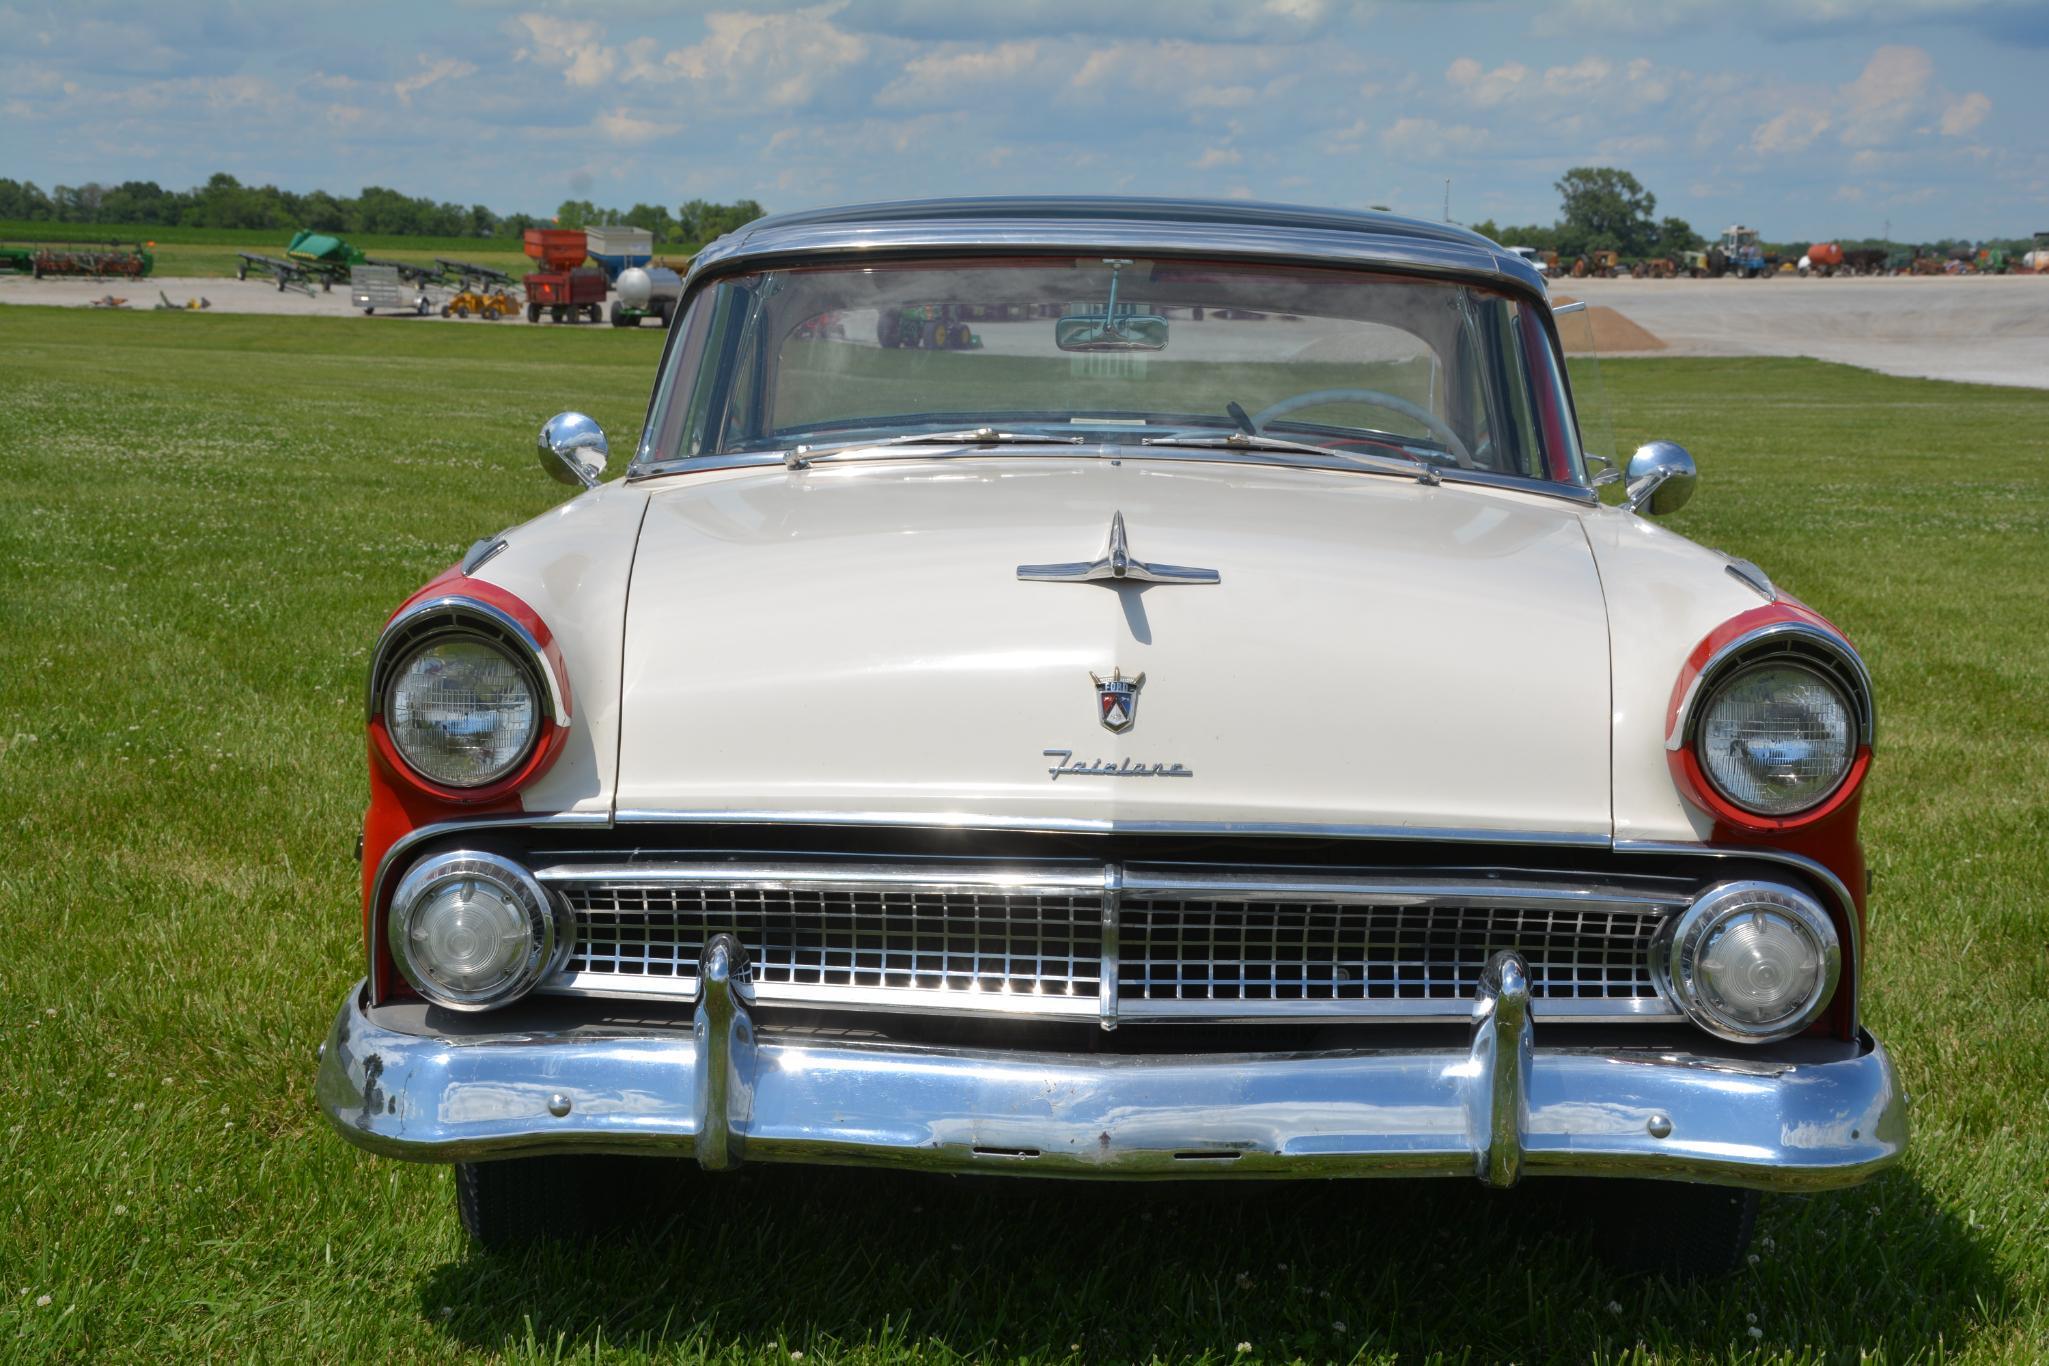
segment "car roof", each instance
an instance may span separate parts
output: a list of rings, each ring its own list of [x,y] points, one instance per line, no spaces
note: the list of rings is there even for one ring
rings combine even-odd
[[[1386,213],[1248,201],[1096,196],[1021,196],[888,202],[789,212],[756,220],[706,246],[692,264],[692,276],[768,259],[850,253],[1093,248],[1162,254],[1240,256],[1450,274],[1514,284],[1542,299],[1543,278],[1521,257],[1462,227]]]

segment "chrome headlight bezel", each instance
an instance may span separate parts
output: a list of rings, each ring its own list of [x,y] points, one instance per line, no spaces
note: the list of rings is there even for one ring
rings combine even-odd
[[[570,721],[561,688],[542,646],[529,629],[507,611],[474,598],[450,596],[430,599],[403,610],[385,629],[374,652],[368,683],[367,714],[371,722],[382,722],[392,752],[416,780],[451,794],[475,792],[487,794],[520,773],[545,741],[548,728],[566,729]],[[461,782],[429,772],[419,759],[407,752],[401,735],[389,724],[393,691],[404,678],[406,666],[424,650],[456,641],[474,642],[501,653],[522,675],[533,700],[536,721],[519,752],[481,778]]]
[[[1745,880],[1719,884],[1702,893],[1687,910],[1670,920],[1653,942],[1650,964],[1661,991],[1699,1027],[1721,1039],[1742,1044],[1768,1043],[1796,1035],[1815,1023],[1834,998],[1841,976],[1841,943],[1831,916],[1811,897],[1785,884]],[[1716,933],[1744,915],[1768,915],[1793,928],[1811,943],[1817,962],[1814,980],[1794,1009],[1763,1023],[1744,1019],[1728,1008],[1701,970],[1702,951]]]
[[[528,994],[566,961],[574,939],[574,922],[560,903],[525,867],[501,855],[477,850],[454,850],[426,856],[414,865],[396,887],[385,914],[386,941],[399,971],[421,996],[437,1006],[473,1013],[506,1005]],[[416,952],[412,932],[415,917],[445,886],[465,879],[486,883],[523,916],[528,937],[526,946],[510,973],[485,988],[463,990],[438,979]]]
[[[1827,802],[1841,787],[1854,768],[1858,743],[1856,706],[1837,679],[1805,659],[1782,656],[1767,656],[1745,660],[1736,667],[1724,670],[1702,697],[1693,726],[1695,753],[1702,775],[1722,798],[1742,810],[1769,819],[1790,819]],[[1738,686],[1772,670],[1806,677],[1833,697],[1843,719],[1842,734],[1833,741],[1840,746],[1840,761],[1827,784],[1789,804],[1770,805],[1738,794],[1711,749],[1702,742],[1702,735],[1715,724],[1717,710]]]
[[[1854,648],[1840,636],[1802,619],[1767,623],[1724,644],[1696,670],[1682,676],[1684,694],[1676,697],[1666,745],[1682,784],[1698,804],[1749,829],[1770,830],[1807,821],[1832,806],[1860,772],[1860,763],[1875,743],[1875,712],[1870,674]],[[1849,721],[1845,765],[1824,791],[1798,806],[1765,811],[1741,801],[1727,791],[1700,750],[1703,726],[1714,704],[1726,690],[1756,670],[1770,667],[1792,668],[1810,674],[1837,696]],[[1689,777],[1680,773],[1682,765],[1695,771]]]

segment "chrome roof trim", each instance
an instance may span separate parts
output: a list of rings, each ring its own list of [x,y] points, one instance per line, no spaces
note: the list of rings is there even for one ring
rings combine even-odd
[[[1462,228],[1392,215],[1283,205],[1149,199],[1021,198],[1016,199],[915,201],[773,216],[755,221],[705,246],[694,259],[685,281],[686,294],[701,277],[757,262],[909,252],[1105,252],[1124,255],[1264,258],[1298,263],[1381,268],[1431,275],[1464,277],[1512,287],[1549,306],[1544,278],[1527,261]]]
[[[1007,447],[998,455],[982,447],[964,445],[959,450],[865,447],[835,451],[835,464],[852,467],[887,462],[981,457],[1004,460],[1057,458],[1161,461],[1258,465],[1279,468],[1311,469],[1395,477],[1416,483],[1413,472],[1377,469],[1338,457],[1321,457],[1306,453],[1286,453],[1221,449],[1181,450],[1102,443],[1093,447],[1051,446],[1047,450]],[[1536,494],[1591,507],[1600,502],[1592,486],[1443,466],[1434,471],[1442,484],[1462,484]],[[625,477],[634,482],[675,474],[748,468],[786,468],[781,450],[770,450],[632,463]]]
[[[1609,848],[1612,840],[1607,832],[1560,832],[1274,822],[1210,822],[1138,821],[1077,817],[1008,817],[965,812],[888,812],[772,810],[662,810],[622,808],[613,814],[617,825],[656,824],[770,824],[974,830],[1037,833],[1141,835],[1158,834],[1197,834],[1228,837],[1301,837]]]

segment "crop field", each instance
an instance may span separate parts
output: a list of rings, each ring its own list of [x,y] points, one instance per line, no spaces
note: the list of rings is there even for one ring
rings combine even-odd
[[[1914,1146],[1904,1166],[1856,1192],[1767,1201],[1752,1266],[1703,1288],[1624,1280],[1602,1269],[1572,1217],[1573,1190],[1536,1183],[1502,1196],[1465,1183],[1124,1190],[770,1169],[699,1181],[672,1163],[651,1175],[646,1217],[608,1239],[491,1259],[464,1245],[446,1170],[365,1157],[328,1132],[309,1094],[316,1047],[360,963],[354,834],[363,798],[362,671],[388,609],[482,534],[542,512],[565,494],[534,467],[533,431],[554,410],[582,407],[631,449],[661,337],[646,331],[394,327],[334,320],[0,308],[0,1360],[346,1360],[1117,1361],[1127,1360],[2036,1361],[2049,1355],[2049,1024],[2042,927],[2049,868],[2049,393],[1905,380],[1807,361],[1659,359],[1604,364],[1620,437],[1680,439],[1699,457],[1701,490],[1672,526],[1759,564],[1854,635],[1876,672],[1882,720],[1865,826],[1876,877],[1864,1016],[1894,1050],[1913,1098]]]

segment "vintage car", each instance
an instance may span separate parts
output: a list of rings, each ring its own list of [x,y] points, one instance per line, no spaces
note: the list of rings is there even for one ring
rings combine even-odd
[[[1579,1177],[1624,1264],[1701,1274],[1736,1264],[1764,1192],[1855,1184],[1899,1158],[1908,1126],[1894,1066],[1858,1018],[1867,878],[1855,827],[1875,733],[1870,677],[1847,638],[1754,567],[1653,526],[1695,486],[1686,451],[1652,442],[1618,468],[1594,439],[1588,390],[1532,264],[1460,228],[1381,215],[1234,203],[1010,198],[883,205],[765,218],[707,247],[692,266],[625,477],[605,482],[607,441],[590,418],[564,412],[540,431],[541,464],[586,491],[530,523],[484,539],[389,618],[370,661],[362,900],[366,961],[325,1042],[316,1092],[343,1137],[381,1155],[457,1164],[460,1218],[486,1246],[583,1227],[625,1155],[673,1155],[715,1173],[747,1163],[869,1164],[941,1172],[1126,1179]],[[886,321],[911,314],[972,318],[969,346],[885,346]]]

